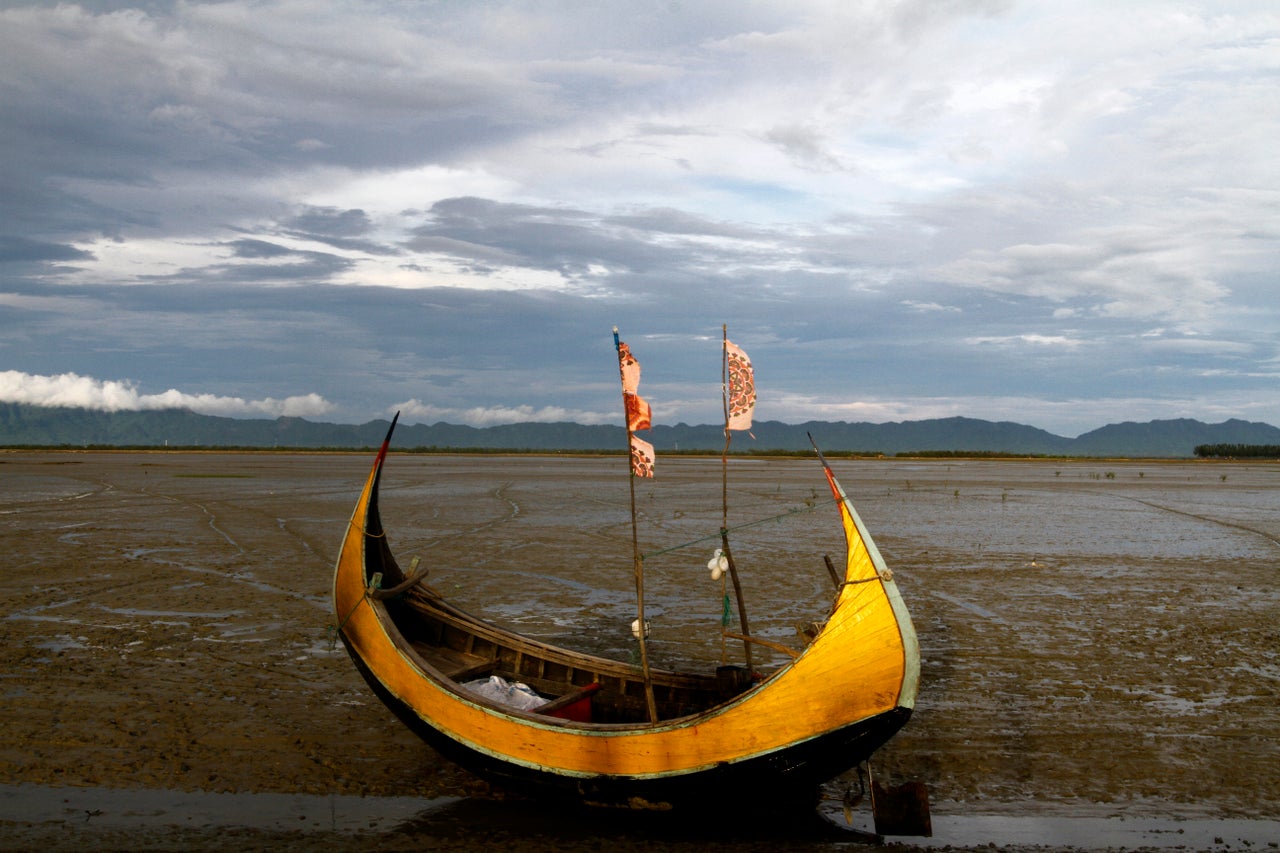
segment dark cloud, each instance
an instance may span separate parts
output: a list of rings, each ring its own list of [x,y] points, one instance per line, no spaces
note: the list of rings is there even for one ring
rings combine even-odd
[[[334,208],[309,207],[285,222],[286,227],[308,234],[347,238],[364,236],[371,230],[372,224],[368,215],[364,210],[356,209],[341,210]]]
[[[482,264],[503,263],[545,270],[556,270],[572,276],[584,274],[594,263],[641,273],[657,268],[670,253],[638,237],[631,228],[613,227],[599,215],[580,210],[513,204],[472,197],[447,199],[433,204],[428,213],[428,222],[416,228],[407,247],[420,251],[442,252]]]
[[[373,225],[367,213],[359,209],[345,209],[308,207],[298,214],[284,221],[279,228],[279,233],[303,240],[313,241],[351,252],[360,252],[383,256],[397,255],[400,248],[363,238],[372,231]]]
[[[52,243],[20,237],[0,235],[0,263],[27,263],[45,261],[65,261],[90,260],[94,257],[92,253],[72,246]]]
[[[297,254],[295,250],[262,240],[248,239],[241,239],[230,244],[235,257],[242,258],[271,258]]]

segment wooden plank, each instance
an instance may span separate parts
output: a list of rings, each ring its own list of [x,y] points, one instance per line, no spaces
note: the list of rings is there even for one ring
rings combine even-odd
[[[451,671],[446,672],[447,676],[457,682],[462,682],[492,674],[499,664],[498,659],[490,659]]]

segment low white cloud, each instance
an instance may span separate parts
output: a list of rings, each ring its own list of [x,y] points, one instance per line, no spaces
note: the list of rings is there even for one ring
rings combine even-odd
[[[1170,337],[1144,341],[1144,346],[1152,350],[1193,354],[1216,354],[1228,356],[1245,356],[1252,352],[1253,348],[1250,344],[1244,342],[1216,339],[1190,338],[1174,338]]]
[[[977,336],[964,339],[964,343],[975,346],[991,345],[1005,347],[1021,346],[1025,345],[1073,349],[1081,346],[1084,342],[1080,339],[1058,335],[1044,335],[1032,333],[1003,336]]]
[[[313,393],[280,399],[270,398],[255,400],[206,394],[191,394],[172,389],[159,394],[143,394],[128,380],[101,380],[73,373],[44,376],[15,371],[0,371],[0,402],[64,408],[80,408],[113,412],[180,408],[208,415],[237,416],[303,417],[323,415],[334,407],[321,396]]]
[[[766,406],[762,405],[757,410],[758,420],[778,420],[789,423],[800,423],[810,420],[876,423],[949,417],[964,413],[952,400],[906,399],[897,400],[883,399],[836,400],[805,394],[783,392]]]
[[[556,406],[533,407],[529,405],[459,408],[442,407],[424,403],[415,398],[392,407],[391,411],[400,411],[402,419],[411,422],[433,423],[444,422],[480,427],[517,423],[540,422],[544,423],[571,422],[582,424],[598,424],[619,421],[621,415],[568,409]]]
[[[962,309],[956,306],[943,305],[936,302],[922,302],[914,300],[904,300],[901,304],[905,307],[914,311],[926,313],[938,312],[951,313],[962,313]]]

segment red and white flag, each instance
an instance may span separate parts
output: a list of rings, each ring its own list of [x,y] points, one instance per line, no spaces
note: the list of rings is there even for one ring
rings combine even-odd
[[[731,430],[747,430],[751,428],[756,396],[753,371],[750,359],[740,347],[726,340],[725,345],[728,379],[728,419],[727,428]]]
[[[633,394],[637,393],[641,373],[641,369],[639,364],[632,354],[627,343],[619,342],[618,347],[622,385],[624,393]]]
[[[635,436],[634,431],[651,429],[652,423],[651,406],[637,393],[641,374],[640,366],[627,344],[617,340],[617,346],[627,426],[630,437],[630,455],[631,469],[634,476],[650,478],[654,477],[655,453],[651,444]]]
[[[650,429],[652,425],[651,409],[648,403],[637,394],[624,392],[624,399],[629,430],[633,431]]]
[[[655,457],[653,445],[632,434],[630,441],[630,457],[632,473],[635,477],[654,478]]]

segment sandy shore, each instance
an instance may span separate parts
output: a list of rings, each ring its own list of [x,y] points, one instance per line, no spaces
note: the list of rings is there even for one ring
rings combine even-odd
[[[370,694],[334,638],[329,598],[333,556],[370,459],[361,455],[11,452],[0,454],[0,552],[4,553],[0,729],[0,845],[7,848],[308,846],[349,849],[489,847],[522,839],[526,847],[589,849],[628,843],[584,817],[568,834],[438,758],[398,724]],[[923,681],[917,715],[875,763],[881,779],[927,781],[941,827],[948,816],[1203,821],[1260,844],[1280,816],[1280,466],[1192,463],[876,461],[840,463],[838,470],[898,576],[922,641]],[[528,633],[572,634],[571,619],[613,620],[619,601],[511,583],[509,573],[472,574],[520,549],[521,564],[551,576],[618,529],[611,462],[527,458],[395,457],[389,465],[385,513],[403,543],[440,564],[439,575],[479,602],[506,597],[507,612]],[[744,469],[745,495],[763,514],[802,503],[817,481],[812,464],[756,461]],[[651,848],[831,846],[826,837],[735,835],[731,816],[715,816],[699,826],[635,841]],[[656,528],[685,536],[683,515],[658,491],[649,510]],[[707,475],[706,463],[680,460],[666,468],[675,493]],[[819,568],[799,586],[818,604],[825,580]],[[797,584],[791,573],[760,585],[789,593]],[[172,792],[190,792],[187,807],[175,805]]]

